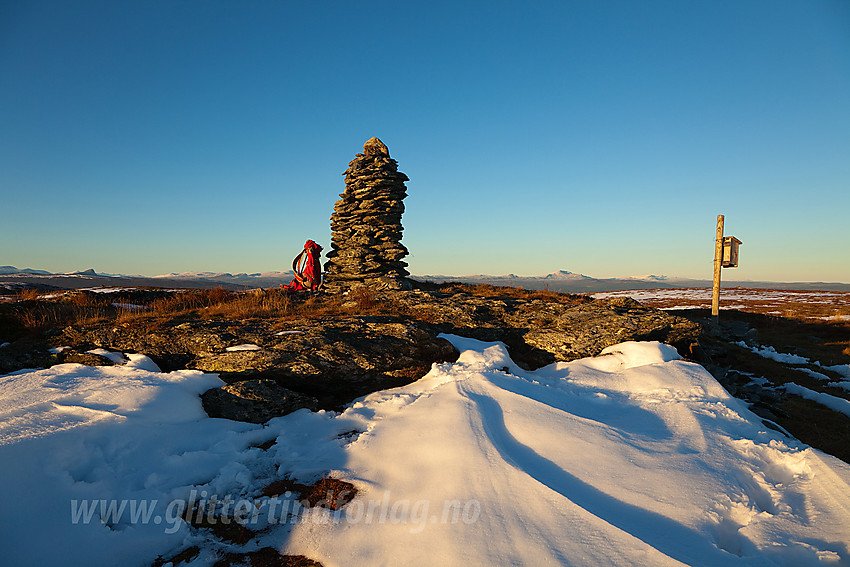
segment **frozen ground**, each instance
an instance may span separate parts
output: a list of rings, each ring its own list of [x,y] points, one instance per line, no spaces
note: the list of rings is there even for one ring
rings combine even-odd
[[[599,356],[527,372],[514,365],[502,345],[448,336],[462,353],[457,363],[435,365],[426,377],[410,385],[369,395],[341,413],[299,411],[261,426],[205,417],[197,394],[222,383],[216,376],[192,371],[161,373],[144,357],[129,354],[125,365],[93,368],[70,364],[0,376],[0,483],[5,513],[0,516],[4,565],[141,566],[195,544],[203,550],[190,565],[208,565],[232,547],[186,525],[179,517],[187,501],[217,501],[218,514],[241,516],[258,534],[242,551],[268,546],[320,560],[326,567],[368,565],[845,565],[850,563],[850,466],[767,428],[741,401],[731,398],[702,367],[680,360],[673,348],[657,343],[626,343],[610,347]],[[262,487],[283,475],[309,482],[328,472],[354,484],[360,493],[341,513],[300,509],[290,500],[260,497]],[[256,446],[275,439],[268,451]]]
[[[844,381],[832,382],[830,377],[822,373],[802,366],[803,365],[810,365],[830,370],[850,380],[850,365],[844,364],[824,366],[818,361],[813,361],[808,358],[794,354],[777,352],[774,347],[750,346],[741,340],[737,345],[750,350],[760,356],[785,364],[795,366],[801,371],[819,380],[824,381],[826,386],[830,386],[850,391],[850,381]],[[817,392],[794,383],[790,382],[780,386],[788,392],[821,404],[837,412],[850,417],[850,401],[822,392]]]
[[[850,321],[850,292],[834,291],[812,291],[721,287],[720,305],[722,309],[735,309],[765,314],[799,316],[836,321]],[[711,308],[712,294],[711,288],[683,288],[681,289],[644,289],[593,293],[592,297],[601,299],[621,297],[630,297],[649,306],[664,309],[707,309]]]

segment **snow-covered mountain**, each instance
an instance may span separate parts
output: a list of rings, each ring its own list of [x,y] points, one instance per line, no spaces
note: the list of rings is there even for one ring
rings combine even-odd
[[[648,275],[641,275],[631,276],[625,279],[630,279],[644,281],[666,282],[675,281],[680,281],[684,278],[672,278],[665,275],[660,275],[650,274]]]
[[[15,274],[50,274],[50,272],[42,270],[38,270],[29,268],[19,269],[13,266],[0,266],[0,275]]]
[[[58,273],[28,268],[23,269],[19,269],[13,266],[0,266],[0,275],[32,275],[55,276],[72,276],[103,277],[142,277],[140,276],[131,276],[116,274],[101,273],[92,268],[65,273]]]
[[[200,288],[223,287],[229,289],[245,289],[274,287],[291,282],[293,275],[291,271],[234,274],[223,272],[188,272],[168,274],[150,277],[146,276],[99,273],[94,268],[70,273],[53,273],[42,270],[19,270],[12,266],[5,266],[0,269],[0,290],[4,287],[15,290],[27,284],[44,289],[76,289],[101,286],[112,287],[151,287]]]
[[[183,272],[154,276],[153,279],[165,279],[190,282],[201,282],[218,283],[247,288],[267,288],[289,283],[293,277],[293,271],[276,271],[249,273],[209,272]]]
[[[638,276],[626,278],[597,278],[564,270],[560,270],[543,276],[522,276],[513,274],[503,275],[485,275],[481,274],[468,276],[429,275],[414,276],[414,279],[437,282],[446,282],[451,281],[478,284],[487,284],[499,286],[512,286],[532,289],[579,293],[585,292],[611,291],[665,287],[685,287],[684,282],[693,281],[680,279],[672,280],[664,276]]]
[[[249,282],[264,278],[286,278],[292,276],[292,270],[286,271],[273,271],[248,273],[242,272],[234,274],[229,272],[211,272],[207,271],[203,272],[189,272],[172,273],[154,276],[154,278],[187,279],[202,279],[228,281],[232,280]]]
[[[414,279],[438,283],[447,282],[457,282],[475,284],[486,284],[498,286],[514,286],[529,289],[576,293],[593,293],[607,291],[620,291],[640,289],[679,288],[703,288],[712,286],[712,280],[691,279],[662,275],[646,275],[617,278],[597,278],[564,270],[560,270],[543,276],[527,276],[511,274],[503,275],[485,275],[481,274],[464,276],[448,275],[429,275],[413,276]],[[829,282],[783,282],[761,281],[739,281],[729,280],[724,282],[724,287],[740,287],[840,291],[850,291],[850,284]]]

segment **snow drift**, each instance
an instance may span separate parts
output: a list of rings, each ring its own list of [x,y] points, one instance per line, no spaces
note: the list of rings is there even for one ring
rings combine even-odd
[[[190,564],[204,565],[230,546],[188,526],[168,507],[201,494],[251,502],[249,527],[259,533],[243,550],[272,546],[284,552],[304,554],[326,565],[816,565],[850,563],[850,466],[768,429],[742,402],[730,397],[702,367],[680,360],[673,348],[659,343],[625,343],[606,349],[600,356],[525,372],[513,363],[503,345],[447,336],[462,353],[457,363],[435,365],[426,377],[408,386],[369,395],[339,414],[303,410],[260,426],[204,417],[196,394],[221,383],[215,376],[189,371],[160,374],[141,356],[122,366],[94,368],[66,365],[0,377],[0,477],[5,507],[0,526],[10,564],[149,565],[154,558],[197,543],[204,551]],[[359,495],[340,512],[302,510],[260,495],[263,486],[284,475],[307,482],[329,472],[356,485]],[[105,513],[112,501],[156,502],[135,518]],[[91,522],[73,521],[72,503],[102,501],[108,504],[91,507]],[[266,452],[255,446],[273,438],[277,443]]]

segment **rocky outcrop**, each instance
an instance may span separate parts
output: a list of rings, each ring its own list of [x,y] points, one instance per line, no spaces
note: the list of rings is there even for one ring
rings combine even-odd
[[[407,384],[425,375],[434,362],[455,360],[458,352],[446,341],[436,337],[437,332],[419,322],[402,322],[389,318],[367,317],[344,317],[331,319],[291,321],[285,331],[271,332],[260,340],[252,339],[264,347],[262,351],[201,353],[188,365],[192,368],[218,373],[228,382],[259,377],[273,379],[283,386],[316,397],[322,407],[332,408],[373,391]]]
[[[697,324],[627,299],[593,300],[586,296],[523,297],[502,292],[484,298],[461,290],[419,289],[410,291],[373,291],[368,299],[375,315],[352,315],[364,308],[328,295],[310,299],[320,311],[336,304],[337,314],[314,318],[235,320],[191,320],[178,325],[149,328],[126,323],[90,328],[68,328],[51,339],[53,346],[65,345],[81,353],[98,347],[123,352],[140,352],[150,357],[165,371],[189,368],[219,374],[229,386],[203,396],[210,415],[260,422],[301,407],[336,409],[356,398],[378,390],[404,385],[423,377],[435,362],[455,361],[458,354],[448,341],[437,337],[441,332],[506,343],[515,362],[530,370],[555,362],[596,355],[605,347],[628,340],[656,340],[674,345],[687,357],[701,330]]]
[[[344,173],[346,188],[336,203],[331,218],[332,240],[325,267],[324,288],[335,293],[355,287],[365,286],[378,289],[409,289],[407,265],[402,259],[409,253],[401,243],[402,233],[401,217],[404,210],[403,200],[406,195],[405,181],[409,178],[397,170],[397,161],[391,158],[386,145],[374,136],[364,144],[363,153],[356,156]]]
[[[74,363],[89,366],[112,366],[114,363],[105,357],[100,355],[86,352],[70,352],[65,354],[63,360],[62,358],[63,363]]]

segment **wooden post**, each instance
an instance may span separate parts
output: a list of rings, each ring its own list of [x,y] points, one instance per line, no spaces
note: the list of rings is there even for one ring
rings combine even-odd
[[[712,301],[712,314],[716,319],[719,315],[719,309],[720,287],[722,263],[724,243],[724,215],[717,215],[717,221],[714,262],[713,288]]]

